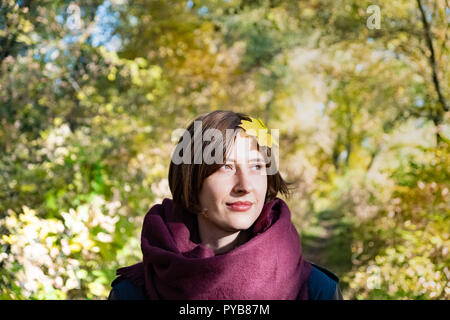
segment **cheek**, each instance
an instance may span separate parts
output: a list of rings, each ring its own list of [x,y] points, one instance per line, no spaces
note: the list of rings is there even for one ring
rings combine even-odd
[[[227,187],[231,184],[225,181],[212,176],[211,176],[204,181],[203,186],[200,197],[202,202],[212,204],[217,202],[224,198],[228,193]]]
[[[261,176],[263,177],[258,177],[258,180],[256,181],[255,182],[257,193],[259,198],[264,200],[266,194],[267,188],[267,177],[265,176]]]

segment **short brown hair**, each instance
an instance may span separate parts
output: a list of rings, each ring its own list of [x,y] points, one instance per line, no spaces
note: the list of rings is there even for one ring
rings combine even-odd
[[[203,162],[199,164],[194,163],[194,144],[191,139],[190,145],[187,147],[191,148],[191,160],[189,164],[184,163],[176,164],[172,161],[170,165],[168,179],[170,188],[174,202],[180,205],[192,213],[197,213],[201,211],[200,203],[198,197],[204,180],[223,165],[217,163],[207,164]],[[227,129],[232,129],[235,131],[233,136],[223,140],[223,161],[232,145],[233,139],[239,131],[241,120],[250,120],[249,116],[242,113],[237,113],[230,111],[217,110],[198,117],[188,126],[187,131],[191,137],[202,135],[207,129],[216,129],[220,131],[225,138]],[[267,175],[267,189],[265,202],[272,200],[276,197],[279,192],[286,196],[290,196],[289,183],[285,182],[278,171],[272,175]],[[202,121],[201,132],[194,132],[194,121]],[[265,146],[261,147],[258,144],[258,150],[261,148],[268,148],[264,154],[271,156],[271,148]],[[202,141],[202,151],[208,145],[214,141]],[[178,144],[182,143],[183,137],[180,137]]]

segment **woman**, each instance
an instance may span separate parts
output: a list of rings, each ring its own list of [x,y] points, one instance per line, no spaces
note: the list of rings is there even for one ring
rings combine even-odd
[[[300,299],[342,299],[337,277],[326,269],[312,264],[304,259],[298,234],[292,222],[289,209],[284,201],[276,197],[279,192],[288,196],[288,187],[278,171],[273,170],[275,162],[270,133],[265,130],[255,132],[250,128],[265,128],[263,123],[240,113],[225,111],[215,111],[197,118],[189,127],[177,145],[169,169],[169,184],[173,199],[164,199],[162,203],[152,207],[145,217],[141,236],[142,262],[129,267],[117,269],[118,278],[113,281],[109,299],[257,299],[289,300]]]

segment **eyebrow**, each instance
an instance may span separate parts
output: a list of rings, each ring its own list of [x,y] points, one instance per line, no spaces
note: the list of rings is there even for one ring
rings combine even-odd
[[[247,161],[250,162],[260,162],[265,163],[265,160],[259,157],[257,158],[253,158]],[[236,162],[236,160],[234,159],[226,159],[226,162]]]

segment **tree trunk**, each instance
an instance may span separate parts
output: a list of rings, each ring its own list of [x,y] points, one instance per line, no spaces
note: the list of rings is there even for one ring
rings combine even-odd
[[[434,49],[432,39],[431,30],[424,10],[422,4],[421,0],[417,0],[417,2],[421,15],[422,22],[424,27],[424,32],[426,43],[430,52],[429,62],[431,67],[433,84],[435,89],[437,93],[439,103],[441,107],[440,109],[436,110],[432,116],[432,120],[436,127],[436,132],[437,146],[441,142],[446,142],[447,139],[441,136],[441,124],[443,120],[444,115],[449,109],[447,102],[442,92],[438,75],[438,68]]]

